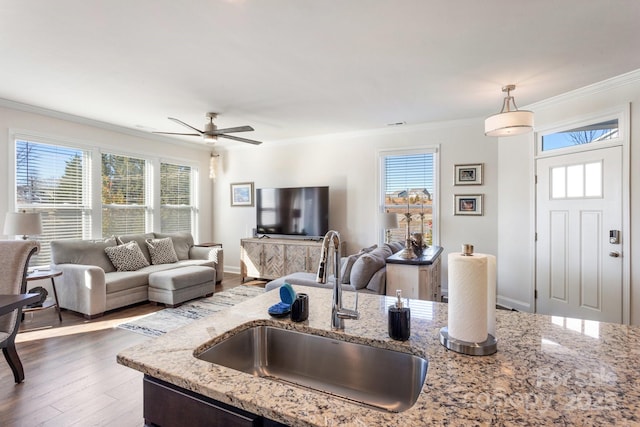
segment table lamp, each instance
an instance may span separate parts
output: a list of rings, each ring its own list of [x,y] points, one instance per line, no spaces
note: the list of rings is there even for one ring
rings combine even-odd
[[[42,233],[42,228],[41,213],[28,213],[24,210],[20,212],[9,212],[6,214],[4,226],[4,234],[8,236],[15,235],[21,235],[25,241],[29,235],[38,235]]]
[[[397,214],[392,212],[386,212],[383,216],[383,227],[385,230],[385,243],[391,243],[391,230],[399,228]]]

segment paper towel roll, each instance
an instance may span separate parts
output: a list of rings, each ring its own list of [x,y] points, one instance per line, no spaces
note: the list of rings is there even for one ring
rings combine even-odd
[[[449,253],[448,259],[448,333],[450,337],[459,340],[474,343],[484,342],[487,338],[488,330],[488,288],[487,284],[488,278],[488,256],[483,254],[474,254],[470,256],[465,256],[460,253]]]
[[[488,323],[487,327],[488,333],[495,337],[496,337],[495,325],[496,321],[496,257],[492,255],[486,255],[488,263],[487,274],[487,290],[488,288],[487,297],[488,297],[487,304],[487,314]]]

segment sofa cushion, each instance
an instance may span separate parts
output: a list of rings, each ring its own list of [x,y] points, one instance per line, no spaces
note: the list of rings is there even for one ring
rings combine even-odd
[[[115,267],[117,271],[134,271],[144,267],[149,266],[149,263],[144,256],[139,245],[136,241],[130,241],[130,242],[120,245],[112,247],[106,247],[105,252]]]
[[[177,262],[178,260],[171,238],[167,237],[168,238],[154,239],[147,239],[145,243],[149,251],[151,259],[151,264],[168,264]]]
[[[342,284],[350,284],[350,277],[353,266],[359,257],[364,254],[372,251],[377,248],[376,244],[369,247],[361,249],[358,253],[354,254],[348,256],[344,262],[341,267],[341,273],[340,275]]]
[[[184,260],[189,259],[189,252],[190,248],[194,246],[194,241],[191,233],[185,232],[177,232],[175,233],[154,233],[156,238],[163,238],[170,237],[173,243],[173,246],[177,256],[178,260]]]
[[[149,273],[141,270],[136,271],[117,271],[105,274],[106,293],[109,294],[148,285],[148,281]]]
[[[53,264],[70,264],[93,265],[97,266],[103,269],[105,273],[112,272],[116,270],[114,266],[105,252],[105,248],[117,246],[115,240],[101,241],[75,240],[52,240],[50,246],[51,246],[52,260]]]
[[[404,249],[404,243],[402,242],[391,242],[388,244],[394,254],[398,252],[403,249]]]
[[[369,281],[375,273],[386,265],[386,258],[392,255],[391,249],[383,246],[361,256],[357,259],[352,268],[350,278],[350,284],[357,289],[361,289],[366,287]]]
[[[151,262],[151,260],[149,252],[145,242],[146,242],[146,239],[152,239],[156,236],[152,233],[148,233],[144,234],[136,234],[116,236],[118,244],[123,244],[127,243],[131,241],[136,241],[141,249],[143,255],[146,259],[149,265]]]

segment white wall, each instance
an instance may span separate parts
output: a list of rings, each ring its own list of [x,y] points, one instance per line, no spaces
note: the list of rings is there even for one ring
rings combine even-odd
[[[212,241],[212,206],[211,202],[212,184],[208,177],[209,149],[190,144],[167,143],[160,138],[148,137],[142,132],[128,131],[118,132],[116,127],[62,114],[15,104],[16,108],[11,108],[13,103],[5,102],[0,107],[0,176],[5,183],[11,182],[9,175],[9,162],[14,160],[8,157],[11,132],[33,134],[56,140],[82,144],[89,147],[109,148],[121,153],[140,154],[146,157],[183,160],[197,164],[199,169],[198,196],[200,200],[200,216],[197,235],[193,237],[198,241]],[[13,195],[13,190],[4,184],[0,189],[0,223],[4,221],[5,214],[11,207],[10,199]]]
[[[524,310],[532,311],[534,307],[533,293],[534,285],[534,240],[532,222],[534,213],[533,176],[535,135],[529,134],[522,137],[502,138],[498,144],[498,156],[500,181],[498,188],[500,196],[498,221],[498,259],[499,297],[503,303]],[[630,323],[640,325],[640,227],[633,227],[633,219],[640,210],[640,186],[634,184],[640,183],[640,169],[638,161],[640,154],[640,135],[633,131],[634,124],[640,123],[640,112],[637,107],[640,103],[640,72],[633,72],[535,105],[530,108],[535,111],[536,128],[546,128],[584,117],[631,104],[630,175],[630,207],[631,229],[626,231],[629,245],[623,255],[631,266],[629,282],[631,298],[630,305]]]
[[[349,253],[378,242],[380,231],[377,227],[378,213],[378,150],[440,146],[440,245],[444,247],[443,287],[446,287],[446,260],[448,252],[459,252],[461,243],[474,243],[477,252],[497,254],[497,139],[484,137],[482,120],[396,128],[350,135],[328,135],[316,138],[256,146],[238,146],[221,152],[214,201],[215,208],[214,229],[215,240],[223,243],[225,251],[225,268],[229,271],[240,272],[240,238],[250,236],[256,224],[255,207],[230,207],[230,182],[254,182],[256,188],[269,187],[328,185],[330,189],[330,227],[340,232]],[[466,194],[485,193],[485,216],[453,216],[453,193]],[[484,163],[484,186],[453,186],[453,166],[461,163]]]

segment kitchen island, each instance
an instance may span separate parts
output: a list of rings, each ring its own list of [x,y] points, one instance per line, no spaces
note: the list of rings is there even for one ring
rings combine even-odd
[[[269,292],[121,352],[116,356],[119,363],[142,372],[147,376],[282,424],[294,426],[367,426],[474,425],[640,425],[640,366],[640,327],[636,327],[498,310],[496,322],[498,352],[489,356],[466,356],[448,350],[439,343],[439,329],[447,324],[447,304],[434,302],[411,300],[411,338],[405,342],[392,341],[387,335],[387,308],[395,298],[372,295],[359,295],[360,320],[347,320],[345,330],[338,332],[330,330],[331,290],[294,286],[295,290],[309,294],[310,318],[302,324],[270,317],[266,309],[280,300],[279,292]],[[193,356],[236,332],[257,325],[268,325],[321,335],[340,340],[363,343],[419,355],[428,359],[429,365],[425,383],[415,405],[402,413],[390,413],[354,403],[305,388],[251,375],[198,359]],[[344,292],[344,307],[353,307],[354,293]]]

